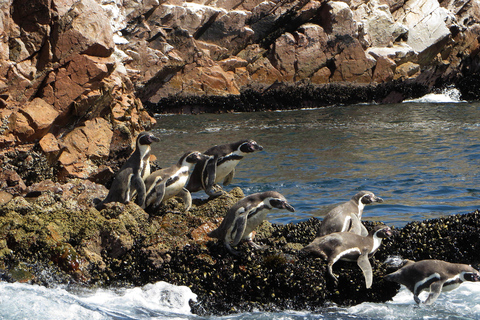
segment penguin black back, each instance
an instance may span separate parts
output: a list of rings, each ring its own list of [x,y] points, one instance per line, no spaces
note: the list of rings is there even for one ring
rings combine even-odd
[[[142,132],[137,136],[135,149],[116,175],[113,181],[107,197],[95,206],[100,211],[106,203],[114,202],[127,203],[131,201],[136,192],[137,194],[137,198],[136,203],[143,208],[145,203],[146,191],[144,180],[150,173],[150,164],[149,160],[151,148],[150,146],[153,142],[157,142],[160,140],[149,132]]]
[[[216,184],[222,181],[224,186],[230,184],[233,179],[235,172],[235,168],[239,161],[243,159],[245,155],[258,151],[263,150],[263,147],[253,140],[241,140],[234,143],[216,146],[210,148],[203,153],[209,156],[207,159],[200,161],[196,164],[186,187],[191,192],[195,192],[203,190],[210,196],[218,196],[223,194],[223,190],[217,191],[213,189],[222,189]]]

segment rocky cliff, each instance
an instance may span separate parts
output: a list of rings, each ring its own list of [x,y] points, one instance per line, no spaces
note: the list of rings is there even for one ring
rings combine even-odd
[[[174,0],[117,1],[87,0],[0,0],[0,144],[3,182],[1,188],[15,194],[24,191],[24,186],[48,178],[66,181],[71,177],[106,182],[131,149],[133,138],[138,132],[152,127],[155,123],[151,112],[220,112],[286,108],[366,101],[392,102],[423,94],[447,85],[456,84],[465,99],[478,99],[480,60],[479,55],[480,5],[477,0],[454,1],[450,0],[350,0],[346,1],[302,0],[263,1],[259,0],[196,0],[189,2]]]

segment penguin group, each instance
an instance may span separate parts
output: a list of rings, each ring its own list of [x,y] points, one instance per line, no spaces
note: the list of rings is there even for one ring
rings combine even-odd
[[[203,190],[209,197],[217,197],[226,193],[219,184],[228,185],[232,182],[237,164],[248,154],[264,149],[255,140],[242,140],[228,144],[213,146],[204,152],[192,151],[185,152],[174,166],[150,172],[151,144],[161,140],[148,132],[142,132],[137,137],[134,151],[115,176],[108,194],[104,200],[96,203],[95,207],[99,210],[103,209],[107,203],[113,202],[128,203],[133,200],[142,208],[151,211],[157,210],[161,204],[174,197],[182,198],[185,213],[192,205],[191,193]],[[369,232],[361,221],[364,208],[368,204],[382,203],[383,199],[368,191],[359,191],[348,201],[338,205],[327,213],[316,231],[316,238],[301,250],[305,254],[318,256],[326,261],[329,275],[338,283],[338,276],[333,273],[333,265],[339,260],[356,262],[364,276],[366,288],[371,288],[373,281],[373,271],[369,260],[380,247],[383,239],[392,236],[392,230],[386,225],[377,225]],[[414,294],[414,301],[418,304],[432,304],[442,291],[452,290],[465,281],[480,282],[480,272],[468,265],[451,263],[439,260],[426,260],[418,261],[404,260],[398,270],[385,276],[385,280],[395,282],[403,285]],[[256,249],[265,248],[252,240],[255,230],[266,218],[268,212],[274,209],[287,210],[294,213],[295,208],[277,191],[265,191],[246,196],[231,207],[218,227],[208,233],[209,237],[217,239],[223,243],[228,252],[234,255],[241,254],[233,248],[243,240]],[[430,292],[425,301],[420,301],[419,294],[424,291]]]

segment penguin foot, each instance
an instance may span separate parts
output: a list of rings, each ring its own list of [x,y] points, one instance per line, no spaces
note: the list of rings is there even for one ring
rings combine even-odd
[[[259,250],[260,249],[266,249],[269,248],[265,245],[259,245],[255,243],[251,240],[247,240],[247,243],[252,247],[255,249]]]
[[[330,275],[334,280],[336,286],[338,283],[338,275],[334,274],[332,268],[333,267],[329,265],[328,267],[328,271]]]
[[[204,191],[211,197],[217,197],[227,193],[218,185],[214,185],[212,186],[206,190]]]
[[[240,255],[240,252],[234,249],[229,245],[231,244],[225,243],[225,246],[228,251],[233,255],[238,256]]]
[[[167,210],[166,213],[177,214],[182,214],[182,212],[181,211],[173,210]]]

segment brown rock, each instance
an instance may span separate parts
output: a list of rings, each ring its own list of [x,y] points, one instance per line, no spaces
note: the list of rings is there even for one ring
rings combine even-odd
[[[379,83],[390,81],[394,78],[394,76],[396,65],[394,61],[388,58],[381,56],[377,59],[377,61],[373,75],[373,81]]]
[[[233,56],[226,59],[222,60],[218,62],[219,66],[225,71],[234,71],[238,68],[243,68],[247,66],[249,64],[246,60]]]
[[[108,156],[110,144],[113,134],[111,127],[108,121],[102,118],[97,118],[85,122],[84,126],[76,128],[62,139],[62,142],[65,146],[72,154],[76,153],[79,158],[92,158],[96,159],[106,157]]]
[[[303,79],[311,77],[320,69],[326,66],[327,60],[327,56],[324,50],[327,46],[328,38],[322,27],[314,24],[306,24],[299,28],[297,35],[298,41],[296,50],[297,68],[296,74],[298,79]]]
[[[192,230],[191,235],[193,240],[197,243],[205,243],[213,239],[207,235],[207,234],[217,228],[220,221],[216,225],[213,221],[209,221]]]
[[[414,76],[419,74],[420,70],[420,65],[417,64],[412,62],[407,62],[405,63],[400,65],[396,68],[395,72],[394,79],[406,79],[414,77]]]
[[[28,120],[26,116],[18,112],[16,112],[11,114],[8,120],[8,125],[9,131],[13,133],[21,141],[28,141],[31,136],[35,134],[35,130],[31,127]]]
[[[105,78],[113,69],[115,63],[113,58],[107,58],[97,57],[86,55],[76,55],[68,64],[66,68],[67,73],[69,73],[72,81],[81,86],[87,85],[91,87],[93,83],[98,82]]]
[[[282,75],[271,63],[268,58],[261,58],[248,65],[247,70],[250,74],[251,81],[261,84],[267,85],[271,85],[276,82],[284,81]]]
[[[335,62],[336,68],[332,78],[333,81],[341,81],[361,83],[369,83],[372,79],[372,69],[375,64],[375,60],[371,57],[366,55],[360,43],[355,38],[348,42],[339,44],[339,47],[343,49],[335,58]]]
[[[294,37],[291,33],[286,33],[277,38],[274,47],[274,59],[276,69],[280,72],[284,81],[292,81],[294,80],[296,65],[296,57],[295,53],[296,41]]]
[[[8,202],[14,197],[11,193],[1,190],[0,191],[0,206],[2,206]]]
[[[0,189],[7,191],[13,195],[17,195],[22,193],[26,190],[26,186],[22,179],[18,174],[18,173],[13,170],[9,169],[2,169],[4,168],[0,169]]]
[[[311,78],[312,83],[317,84],[321,84],[328,83],[331,75],[331,72],[329,68],[328,67],[324,67],[322,68],[316,72],[315,72]]]
[[[65,147],[59,158],[59,162],[63,165],[62,180],[68,177],[88,178],[90,174],[96,171],[97,166],[86,160],[95,159],[105,159],[110,154],[110,144],[113,136],[113,132],[108,121],[102,118],[97,118],[85,122],[84,126],[76,128],[62,139],[62,143]]]
[[[75,3],[69,11],[65,15],[60,18],[53,31],[53,50],[54,59],[60,61],[67,61],[73,58],[77,54],[87,54],[92,56],[107,57],[111,55],[114,51],[113,34],[109,21],[101,6],[92,0],[83,0]]]
[[[42,150],[45,154],[54,154],[60,151],[60,150],[57,139],[56,138],[52,133],[47,133],[39,142],[40,146]]]
[[[339,35],[353,35],[357,32],[357,28],[355,20],[353,18],[353,13],[348,4],[344,2],[338,1],[329,1],[324,7],[321,12],[322,22],[322,26],[328,34]]]
[[[42,137],[46,134],[53,124],[59,114],[52,106],[40,98],[36,98],[19,111],[25,116],[28,121],[30,127],[32,127],[34,131],[33,134],[28,137],[28,141],[33,141]]]

